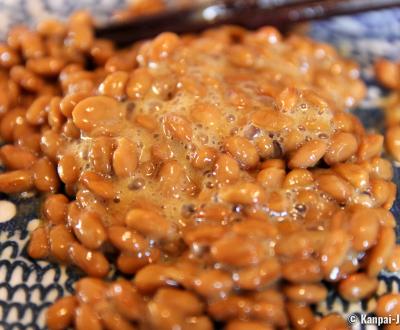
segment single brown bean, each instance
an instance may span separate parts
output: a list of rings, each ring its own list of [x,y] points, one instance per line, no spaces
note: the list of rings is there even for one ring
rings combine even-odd
[[[5,44],[0,44],[0,66],[4,68],[8,69],[19,64],[21,60],[19,54],[14,50],[12,48]]]
[[[27,31],[27,32],[20,36],[20,44],[23,55],[26,59],[33,58],[38,58],[44,56],[45,52],[43,40],[39,34],[35,31]]]
[[[255,126],[262,128],[268,131],[276,132],[290,127],[293,123],[293,119],[286,115],[280,112],[275,109],[270,109],[266,109],[253,112],[251,119]]]
[[[184,324],[190,327],[191,329],[196,330],[212,330],[213,328],[213,323],[209,317],[207,316],[195,316],[188,319],[186,319]]]
[[[34,187],[33,172],[29,170],[15,170],[17,171],[12,171],[0,174],[0,192],[9,194],[18,193],[30,190]]]
[[[396,220],[393,215],[390,211],[383,208],[376,208],[375,207],[374,212],[378,214],[379,222],[381,226],[383,226],[393,228],[396,226]]]
[[[63,79],[60,79],[61,84],[64,94],[74,94],[78,92],[83,92],[88,94],[92,94],[96,87],[95,84],[95,72],[91,71],[83,70],[78,71],[69,73],[68,75],[63,77]],[[67,47],[66,49],[72,51],[71,47]]]
[[[166,74],[162,74],[157,76],[157,79],[153,80],[153,83],[151,89],[152,94],[156,96],[161,100],[168,101],[174,98],[176,91],[178,82],[175,76],[174,75]]]
[[[84,99],[75,106],[72,112],[73,121],[76,126],[85,132],[90,134],[95,131],[104,132],[110,132],[116,130],[118,125],[124,116],[125,114],[124,108],[114,99],[106,96],[92,96]]]
[[[62,131],[65,136],[72,139],[77,139],[80,137],[81,133],[80,131],[73,122],[74,121],[70,118],[69,117],[62,127]]]
[[[63,330],[68,328],[73,322],[74,318],[74,314],[77,303],[75,296],[67,296],[69,297],[64,297],[55,302],[47,311],[46,316],[46,323],[49,330]]]
[[[102,244],[106,241],[107,237],[106,229],[104,227],[100,217],[97,213],[90,211],[85,210],[80,213],[76,225],[73,226],[74,233],[77,238],[86,248],[91,249],[96,249],[100,248]]]
[[[13,135],[14,129],[17,124],[18,123],[24,120],[25,116],[25,111],[27,110],[20,108],[16,108],[7,112],[1,120],[0,128],[0,132],[2,137],[5,141],[9,142],[13,141]]]
[[[359,189],[364,190],[368,188],[369,184],[369,173],[358,164],[346,163],[342,163],[334,166],[333,170],[349,182],[355,187]]]
[[[57,96],[55,96],[51,98],[48,107],[47,122],[52,129],[59,132],[65,120],[64,116],[61,112],[60,107],[61,97]]]
[[[100,279],[92,277],[84,277],[76,282],[75,286],[76,296],[82,304],[87,304],[93,306],[102,300],[106,295],[108,287],[108,283]]]
[[[156,130],[159,126],[158,122],[155,119],[155,118],[150,115],[144,114],[136,114],[134,117],[134,119],[135,123],[151,132]]]
[[[282,270],[282,274],[283,278],[293,283],[310,283],[319,282],[322,280],[323,276],[320,265],[318,261],[310,258],[306,259],[296,259],[283,263]]]
[[[393,177],[393,170],[392,163],[387,159],[382,158],[378,157],[376,157],[365,163],[369,171],[370,177],[376,179],[391,180]]]
[[[136,145],[133,142],[126,138],[122,138],[118,140],[118,145],[113,155],[113,167],[114,171],[117,176],[122,177],[132,176],[135,172],[136,168],[138,164],[138,158]]]
[[[111,40],[103,39],[95,39],[90,50],[90,54],[93,58],[97,65],[104,65],[107,61],[108,59],[112,57],[115,51],[113,42]]]
[[[63,225],[56,225],[50,229],[49,236],[50,251],[52,256],[63,262],[69,261],[68,250],[69,247],[75,240],[70,231]]]
[[[137,330],[136,326],[129,322],[124,318],[117,312],[106,302],[102,302],[96,306],[96,313],[100,316],[103,327],[108,330]]]
[[[379,213],[375,212],[374,213],[374,209],[360,208],[355,211],[352,215],[349,222],[349,232],[352,236],[352,244],[353,248],[357,251],[364,251],[372,247],[377,242],[379,230]]]
[[[106,296],[106,292],[108,288],[108,283],[100,279],[92,277],[85,277],[75,282],[75,290],[77,298],[81,304],[87,304],[91,306],[94,306],[103,300]]]
[[[393,229],[388,227],[381,227],[379,234],[378,240],[376,244],[368,254],[367,273],[370,277],[376,277],[379,273],[385,266],[392,253],[395,246],[396,235]]]
[[[48,234],[45,228],[41,226],[34,230],[31,235],[27,250],[29,256],[35,259],[43,259],[49,256],[49,249]]]
[[[129,320],[134,321],[142,321],[144,318],[145,308],[145,304],[142,297],[137,293],[132,283],[126,280],[120,279],[110,285],[109,289],[107,291],[107,296],[112,300],[113,304],[118,312],[124,317]]]
[[[18,65],[11,68],[10,72],[10,76],[12,80],[28,91],[33,92],[39,92],[43,89],[45,84],[44,80],[34,73],[24,67],[20,65]]]
[[[81,213],[81,209],[79,204],[79,200],[77,198],[77,200],[70,202],[67,208],[67,221],[68,229],[72,229],[72,227],[77,225],[80,213]]]
[[[334,268],[340,266],[344,261],[350,247],[350,241],[351,237],[342,229],[337,229],[329,232],[326,238],[323,246],[321,250],[321,266],[324,273],[328,278]]]
[[[21,148],[32,152],[36,154],[40,153],[40,136],[32,126],[25,121],[24,121],[19,124],[15,125],[12,134],[12,138],[14,141],[15,145]]]
[[[299,230],[294,232],[290,232],[279,240],[278,241],[275,247],[276,253],[281,256],[292,257],[307,257],[314,253],[318,252],[322,249],[323,245],[326,240],[326,233],[318,231],[313,231]]]
[[[76,158],[73,154],[64,154],[60,159],[58,163],[57,171],[59,176],[61,180],[62,181],[67,184],[72,184],[76,182],[79,178],[80,170],[78,162]]]
[[[103,95],[112,97],[118,100],[123,100],[126,96],[125,91],[127,83],[129,78],[129,74],[124,71],[117,71],[107,75],[104,81],[100,84],[98,89],[100,94]]]
[[[343,162],[350,158],[350,157],[356,153],[358,146],[357,140],[353,134],[342,132],[340,132],[333,135],[331,139],[330,145],[324,157],[324,161],[329,165],[338,163]]]
[[[289,301],[286,306],[287,311],[292,325],[295,329],[310,329],[315,322],[315,317],[311,309],[308,305],[304,304],[301,304]]]
[[[232,226],[232,231],[240,235],[251,237],[260,238],[266,238],[275,239],[279,232],[277,226],[273,223],[268,222],[263,220],[259,220],[250,218],[251,219],[245,219],[241,222],[237,223]]]
[[[65,73],[64,69],[60,74],[60,84],[64,94],[75,94],[79,92],[85,93],[91,95],[95,91],[96,87],[96,71],[89,71],[81,68],[78,70]],[[67,46],[65,50],[68,54],[68,56],[81,57],[82,59],[78,59],[79,62],[83,61],[83,55],[74,51],[71,47]]]
[[[312,173],[310,171],[303,169],[296,169],[292,170],[287,174],[283,183],[283,187],[287,188],[294,187],[298,187],[307,186],[312,184],[314,180]]]
[[[253,168],[258,164],[259,160],[258,152],[253,144],[247,139],[243,137],[238,136],[234,136],[228,138],[225,142],[225,147],[228,152],[232,155],[232,157],[236,159],[242,168],[248,169]]]
[[[380,83],[386,87],[391,89],[395,89],[399,87],[400,73],[400,68],[398,64],[393,62],[386,59],[381,58],[376,61],[374,65],[375,73]]]
[[[185,118],[181,116],[176,114],[170,113],[164,117],[163,123],[165,132],[171,137],[176,139],[182,142],[190,142],[193,134],[191,125],[189,121]]]
[[[56,161],[59,153],[62,149],[63,141],[62,137],[57,132],[50,130],[46,130],[42,135],[41,139],[40,140],[40,146],[42,151],[50,160],[55,161]]]
[[[54,195],[49,195],[45,200],[43,204],[43,213],[47,220],[54,225],[66,223],[67,208],[68,204],[68,199],[65,195],[61,194],[56,194]]]
[[[236,181],[237,181],[238,177],[239,177],[240,169],[238,164],[236,160],[234,159],[229,155],[225,154],[221,154],[218,158],[215,165],[215,176],[218,181],[222,183],[232,183]]]
[[[100,321],[95,312],[90,305],[86,304],[80,304],[78,308],[76,309],[75,314],[75,320],[74,322],[76,330],[101,330],[103,329]]]
[[[262,162],[261,165],[261,169],[275,168],[278,169],[284,169],[286,168],[286,164],[284,160],[282,159],[274,158],[276,159],[268,159]]]
[[[7,43],[11,48],[15,50],[19,50],[21,46],[21,35],[24,33],[29,31],[28,27],[27,27],[23,25],[17,25],[13,27],[8,31],[7,39]]]
[[[273,289],[269,289],[255,295],[256,303],[252,307],[251,318],[259,319],[278,328],[283,327],[287,327],[288,323],[287,314],[284,309],[284,299],[282,294],[277,293],[277,291]]]
[[[250,67],[254,65],[255,60],[255,56],[251,50],[247,49],[242,45],[232,45],[229,52],[228,58],[231,63],[236,66],[241,67]]]
[[[289,285],[284,287],[284,291],[288,298],[294,302],[310,304],[320,302],[326,299],[328,293],[326,287],[321,284],[298,284],[294,285]]]
[[[386,142],[386,146],[390,154],[398,161],[400,161],[400,126],[393,126],[388,129],[386,133],[386,137],[385,142]]]
[[[240,289],[247,290],[258,290],[274,283],[281,278],[281,266],[277,258],[269,258],[258,265],[247,268],[242,269],[235,273],[233,276],[235,283]]]
[[[368,160],[374,157],[378,156],[382,153],[383,147],[384,138],[382,135],[378,134],[370,134],[362,137],[360,143],[358,151],[358,159],[362,161],[364,160]]]
[[[334,174],[323,174],[316,177],[316,182],[321,190],[329,194],[339,202],[346,202],[350,197],[354,190],[352,186],[345,180],[338,176]]]
[[[124,274],[134,274],[147,265],[156,262],[159,258],[159,252],[152,253],[158,249],[152,249],[150,253],[150,258],[144,255],[138,254],[132,254],[125,252],[121,252],[117,259],[116,264],[117,268]],[[148,252],[145,253],[148,254]]]
[[[44,124],[46,119],[48,107],[49,104],[51,99],[51,96],[47,95],[44,95],[37,97],[27,110],[26,115],[27,122],[33,125],[40,125]]]
[[[257,175],[257,176],[256,180],[260,183],[267,189],[278,189],[282,187],[286,174],[285,170],[272,167],[270,168],[266,168],[260,171]]]
[[[72,262],[90,276],[97,277],[102,277],[106,276],[109,271],[109,264],[107,260],[104,255],[100,252],[92,251],[77,243],[71,243],[68,249],[68,254]]]
[[[22,170],[31,168],[37,159],[37,158],[31,151],[22,149],[22,148],[11,145],[5,145],[0,148],[0,157],[3,163],[8,169],[15,170]]]
[[[147,69],[148,68],[138,68],[132,72],[128,81],[126,88],[126,92],[129,98],[134,99],[139,99],[143,98],[152,85],[152,77]]]
[[[158,62],[163,59],[167,58],[172,55],[175,50],[177,49],[180,44],[180,37],[174,33],[168,32],[163,32],[154,39],[151,43],[148,56],[150,61]]]
[[[216,298],[225,298],[230,292],[233,288],[234,284],[229,274],[220,270],[212,269],[204,270],[195,278],[194,283],[194,290],[200,295],[204,297],[209,299]]]
[[[288,164],[289,168],[306,168],[315,166],[318,161],[323,157],[326,152],[327,148],[328,148],[326,143],[322,141],[318,140],[312,140],[314,141],[307,142],[302,146],[294,152]]]
[[[253,265],[260,263],[263,258],[265,257],[266,251],[261,242],[257,242],[247,238],[236,235],[227,235],[215,242],[211,247],[211,254],[213,258],[216,262],[220,262],[228,265],[241,267]]]
[[[227,231],[224,226],[210,224],[210,225],[206,224],[202,224],[193,228],[189,228],[183,232],[183,239],[189,246],[193,244],[201,246],[209,246],[214,242],[222,237]]]
[[[106,199],[113,199],[116,193],[111,180],[103,177],[93,172],[87,171],[81,175],[80,180],[86,187],[96,195]]]
[[[23,148],[36,154],[40,153],[41,150],[40,145],[40,139],[41,137],[39,133],[31,133],[29,134],[25,134],[17,138],[15,142],[16,145]]]
[[[400,246],[398,245],[396,245],[390,257],[387,262],[386,267],[389,271],[394,272],[398,272],[400,269]]]
[[[34,182],[35,186],[39,191],[48,192],[56,192],[59,187],[59,180],[54,165],[46,158],[42,158],[35,162],[32,168],[34,175]]]
[[[74,49],[85,52],[90,50],[93,43],[94,37],[93,29],[85,22],[73,22],[72,24],[70,23],[66,41],[68,45]]]
[[[370,182],[371,189],[371,193],[375,201],[375,205],[377,206],[381,206],[386,203],[391,196],[390,197],[391,191],[390,182],[380,179],[371,179]]]
[[[390,293],[389,293],[379,297],[375,311],[375,312],[377,316],[386,317],[392,317],[395,315],[399,315],[400,313],[400,294]]]
[[[204,308],[204,304],[199,298],[189,291],[185,291],[174,288],[160,288],[157,292],[153,299],[154,302],[158,304],[167,306],[173,310],[178,311],[181,315],[186,317],[190,316],[199,315],[203,312]]]
[[[224,299],[213,301],[209,303],[208,308],[208,313],[216,320],[224,320],[224,321],[232,319],[243,319],[248,318],[253,306],[253,302],[249,298],[233,295]]]
[[[238,204],[246,204],[248,205],[262,203],[266,202],[267,198],[266,194],[263,188],[257,184],[249,182],[240,182],[233,185],[223,187],[220,191],[220,197],[227,202]]]
[[[138,271],[134,279],[134,283],[139,292],[144,294],[148,294],[153,293],[161,287],[168,286],[176,286],[185,283],[189,280],[190,283],[192,283],[192,278],[189,273],[186,272],[175,267],[162,264],[151,264],[144,267]]]
[[[219,108],[211,103],[203,102],[199,102],[191,107],[190,112],[191,118],[197,123],[199,123],[206,127],[220,127],[222,123],[223,117]]]
[[[37,31],[44,36],[50,37],[51,36],[64,36],[66,31],[66,27],[64,23],[59,21],[55,19],[48,19],[41,21],[37,26]]]
[[[128,227],[133,229],[145,236],[153,237],[157,239],[166,238],[173,233],[173,229],[168,221],[163,217],[153,211],[141,209],[133,209],[128,212],[126,217],[125,222]]]
[[[396,198],[397,192],[397,185],[393,182],[389,182],[387,186],[387,187],[389,191],[388,196],[386,202],[381,206],[385,209],[389,210],[391,209]]]
[[[108,228],[108,236],[111,243],[120,250],[123,251],[134,254],[140,252],[144,252],[149,248],[148,244],[145,239],[145,238],[133,231],[123,226],[112,226]]]
[[[336,314],[330,314],[322,318],[313,325],[311,329],[314,330],[346,330],[350,329],[346,321],[340,315]]]
[[[61,99],[60,104],[59,103],[61,113],[66,117],[69,118],[71,117],[73,110],[78,103],[89,96],[90,95],[86,92],[79,91],[77,92],[68,94]]]
[[[193,158],[192,163],[191,163],[194,168],[200,169],[204,169],[210,167],[214,165],[217,157],[217,152],[214,148],[208,147],[202,147],[197,150],[195,155]]]
[[[268,136],[262,136],[260,137],[255,139],[255,144],[259,153],[260,157],[265,159],[270,158],[276,156],[276,148],[273,142],[273,139]]]
[[[368,297],[372,295],[377,289],[378,285],[378,281],[376,278],[372,278],[363,273],[351,274],[348,278],[347,278],[340,282],[338,289],[341,296],[348,301],[358,301]]]
[[[39,58],[33,58],[29,59],[26,63],[26,67],[33,72],[39,75],[44,76],[48,76],[50,77],[59,75],[62,69],[65,67],[66,63],[65,59],[58,57],[43,57]]]
[[[253,301],[247,298],[238,296],[232,296],[228,298],[209,304],[209,312],[216,320],[226,320],[239,318],[244,319],[248,318],[261,321],[267,322],[276,326],[277,327],[285,327],[287,324],[287,318],[283,306],[275,302],[262,300],[260,301]]]
[[[94,139],[89,149],[89,160],[95,172],[106,175],[111,174],[112,164],[112,157],[114,146],[114,142],[112,138],[106,137],[99,137]]]

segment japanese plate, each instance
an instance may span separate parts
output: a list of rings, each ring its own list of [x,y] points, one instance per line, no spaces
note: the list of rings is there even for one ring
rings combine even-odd
[[[59,297],[73,293],[73,284],[81,276],[77,270],[43,261],[33,261],[26,255],[26,248],[29,234],[38,224],[40,199],[35,195],[26,195],[18,198],[0,195],[0,329],[8,330],[25,329],[34,330],[45,329],[44,321],[46,308]],[[383,117],[379,107],[379,101],[386,92],[379,87],[373,79],[371,64],[378,55],[390,58],[400,58],[400,8],[331,19],[311,24],[309,34],[319,40],[333,44],[343,55],[356,59],[362,66],[362,75],[368,86],[368,97],[355,112],[369,129],[381,130],[383,126]],[[52,17],[65,18],[73,11],[79,8],[89,9],[97,17],[104,20],[114,10],[123,6],[127,0],[83,0],[78,2],[73,0],[0,0],[0,38],[4,36],[9,27],[15,24],[22,23],[33,25],[42,19]],[[375,298],[351,305],[343,300],[331,289],[327,301],[317,307],[317,311],[324,314],[330,311],[337,311],[347,316],[351,314],[359,315],[364,314],[368,315],[375,305]],[[400,274],[381,273],[378,295],[388,292],[398,292],[400,288]],[[354,329],[377,329],[375,325],[366,326],[352,320]],[[393,208],[396,219],[400,222],[400,202],[399,197]],[[400,184],[400,170],[395,163],[395,183]],[[400,224],[396,231],[400,235]]]

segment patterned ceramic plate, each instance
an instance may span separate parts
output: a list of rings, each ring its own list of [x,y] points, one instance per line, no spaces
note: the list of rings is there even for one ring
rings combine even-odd
[[[42,261],[33,261],[26,255],[26,247],[29,234],[39,223],[37,219],[40,200],[37,196],[27,194],[18,198],[0,195],[0,329],[8,330],[21,329],[44,329],[44,320],[45,310],[54,300],[73,291],[73,284],[81,275],[77,270]],[[316,23],[311,26],[310,33],[314,38],[334,44],[344,55],[354,58],[363,66],[363,76],[369,87],[367,99],[356,112],[368,128],[381,130],[383,124],[382,113],[379,109],[379,101],[386,92],[379,88],[372,78],[371,63],[376,56],[385,56],[391,58],[400,57],[400,8],[348,17],[337,18]],[[4,36],[5,31],[13,24],[24,22],[33,26],[38,20],[52,16],[60,18],[67,17],[73,10],[84,7],[91,10],[96,17],[103,19],[114,10],[124,5],[125,0],[47,0],[0,0],[0,36]],[[355,315],[367,314],[375,307],[375,298],[355,304],[349,304],[343,301],[332,289],[326,302],[317,307],[317,312],[338,311],[344,315],[357,314]],[[380,279],[378,294],[393,291],[398,292],[400,288],[400,274],[382,273]],[[400,201],[392,208],[396,218],[400,221]],[[376,329],[376,326],[360,326],[359,322],[355,322],[354,329]],[[395,181],[400,184],[400,169],[395,167]]]

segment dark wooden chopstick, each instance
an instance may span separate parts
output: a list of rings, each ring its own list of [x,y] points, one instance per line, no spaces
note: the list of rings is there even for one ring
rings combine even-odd
[[[342,15],[391,7],[400,6],[400,0],[272,0],[268,2],[256,0],[228,0],[197,7],[170,10],[160,14],[138,18],[122,22],[116,22],[96,29],[97,37],[113,40],[117,45],[124,46],[135,41],[153,37],[164,31],[179,33],[185,33],[198,32],[208,28],[224,24],[233,24],[252,29],[267,25],[272,25],[280,28],[284,28],[294,23],[325,18],[338,15]]]

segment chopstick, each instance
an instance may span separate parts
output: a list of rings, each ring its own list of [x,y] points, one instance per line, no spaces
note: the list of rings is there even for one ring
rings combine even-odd
[[[97,37],[113,40],[120,47],[136,41],[153,37],[164,31],[179,33],[187,33],[198,32],[211,27],[226,24],[239,25],[251,29],[259,28],[264,25],[271,25],[280,28],[285,28],[294,23],[325,18],[338,15],[350,14],[379,9],[400,6],[400,0],[298,0],[272,0],[268,2],[236,0],[224,1],[197,7],[170,10],[160,14],[137,18],[122,22],[115,22],[105,26],[97,27],[96,32]]]

